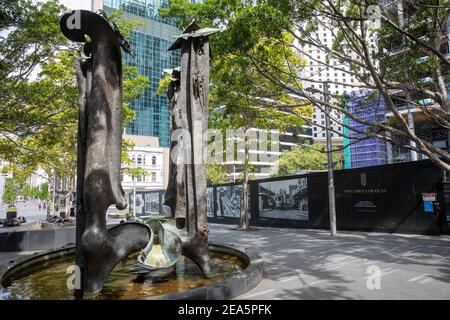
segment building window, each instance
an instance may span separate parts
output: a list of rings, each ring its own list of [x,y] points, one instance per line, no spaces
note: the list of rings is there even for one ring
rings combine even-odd
[[[152,165],[156,165],[156,156],[153,156],[152,159]]]
[[[156,172],[152,172],[151,175],[151,180],[152,182],[156,182]]]

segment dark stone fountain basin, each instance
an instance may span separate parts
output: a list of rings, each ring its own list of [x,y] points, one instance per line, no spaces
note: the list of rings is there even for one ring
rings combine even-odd
[[[249,249],[210,243],[209,247],[212,260],[216,264],[218,272],[216,276],[211,279],[204,279],[199,269],[191,260],[184,258],[173,268],[166,270],[156,270],[151,274],[141,275],[135,256],[130,256],[126,262],[120,262],[113,271],[102,292],[97,299],[188,299],[230,299],[240,296],[258,285],[263,276],[263,261],[257,253]],[[75,246],[67,246],[59,249],[51,250],[35,254],[4,263],[0,265],[0,299],[73,299],[72,292],[67,287],[66,282],[70,275],[65,271],[73,262]]]

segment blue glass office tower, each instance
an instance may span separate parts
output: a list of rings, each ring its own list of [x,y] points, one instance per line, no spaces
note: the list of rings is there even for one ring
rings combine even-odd
[[[168,0],[103,0],[103,10],[107,13],[120,9],[124,10],[125,17],[131,20],[141,21],[145,24],[137,27],[132,33],[130,41],[135,57],[125,56],[126,65],[135,66],[141,74],[147,76],[150,81],[150,86],[139,99],[131,104],[131,108],[136,112],[136,119],[126,127],[126,133],[136,135],[157,136],[161,147],[168,147],[170,139],[169,114],[168,103],[166,96],[157,96],[158,85],[161,78],[163,69],[178,67],[180,63],[180,53],[176,51],[166,51],[174,41],[174,36],[182,33],[176,28],[174,20],[160,17],[157,9],[168,5]]]

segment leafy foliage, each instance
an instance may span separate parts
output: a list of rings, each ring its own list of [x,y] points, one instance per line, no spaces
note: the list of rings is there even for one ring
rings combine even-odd
[[[297,73],[303,68],[304,62],[291,47],[292,36],[280,29],[286,22],[275,7],[266,5],[263,1],[207,0],[202,3],[193,3],[187,0],[171,0],[168,7],[160,9],[161,16],[178,18],[180,29],[195,18],[203,27],[225,27],[222,32],[211,37],[210,41],[213,55],[210,77],[212,85],[210,92],[210,128],[224,129],[243,129],[245,133],[249,128],[286,130],[293,125],[300,126],[304,124],[301,116],[311,116],[313,111],[308,103],[298,101],[286,92],[283,86],[265,77],[260,71],[260,67],[269,66],[271,72],[283,85],[295,80],[291,72]],[[241,228],[248,227],[247,197],[249,172],[251,168],[249,160],[249,137],[245,134],[245,154],[243,164],[243,204],[241,208]],[[256,62],[256,57],[265,63]],[[293,114],[292,109],[296,111],[298,115]]]
[[[207,182],[209,185],[213,185],[230,182],[229,181],[227,177],[226,173],[223,169],[223,166],[219,164],[215,163],[209,163],[207,166]]]
[[[60,177],[74,177],[76,168],[76,147],[78,104],[78,95],[76,83],[74,60],[80,45],[68,43],[59,30],[59,17],[68,10],[53,0],[40,4],[24,0],[20,0],[21,8],[20,14],[24,22],[16,23],[13,30],[0,40],[0,56],[5,58],[0,61],[0,78],[6,79],[0,91],[0,136],[0,157],[9,163],[3,170],[14,173],[14,179],[22,180],[39,168],[45,169],[49,177],[55,173]],[[136,68],[124,66],[123,73],[124,125],[135,118],[135,114],[129,107],[129,103],[140,96],[149,83],[148,78],[139,74]],[[139,22],[124,20],[122,12],[118,11],[110,16],[118,25],[125,37]],[[131,162],[126,151],[134,145],[130,142],[124,142],[122,156],[125,163]],[[39,69],[36,78],[32,78],[33,70]]]
[[[274,168],[272,175],[277,176],[284,176],[297,173],[303,170],[327,170],[327,152],[322,144],[318,143],[318,144],[300,146],[285,152],[281,155]],[[337,163],[334,169],[340,169],[342,165],[341,161],[342,155],[335,151],[333,153],[333,162]]]
[[[11,178],[7,178],[5,182],[5,185],[2,199],[4,203],[11,204],[13,204],[18,194],[18,188],[17,186]]]

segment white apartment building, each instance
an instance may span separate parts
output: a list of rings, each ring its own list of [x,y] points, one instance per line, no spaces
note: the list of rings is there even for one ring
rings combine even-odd
[[[250,173],[252,179],[262,179],[269,178],[273,169],[282,153],[298,146],[307,141],[310,143],[312,141],[311,132],[311,127],[307,126],[300,128],[293,126],[287,131],[282,133],[276,130],[269,130],[273,140],[270,142],[267,141],[267,135],[268,131],[255,128],[250,128],[248,133],[250,141],[254,141],[250,144],[249,151],[249,162],[254,171]],[[221,164],[225,165],[225,170],[230,181],[234,181],[241,180],[243,172],[243,163],[245,150],[243,137],[238,135],[233,137],[226,137],[227,144],[232,143],[236,144],[238,154],[236,159],[227,159]],[[269,151],[268,144],[272,145]]]
[[[294,44],[299,50],[303,58],[306,59],[306,64],[304,69],[300,75],[304,89],[316,89],[321,92],[311,93],[313,97],[320,100],[324,99],[323,93],[326,83],[329,83],[328,93],[331,95],[343,95],[359,88],[354,87],[362,84],[351,74],[348,65],[342,63],[335,59],[328,58],[326,52],[322,49],[309,44],[301,47],[296,39]],[[311,36],[318,42],[330,48],[335,40],[338,30],[325,21],[327,20],[322,20],[319,24],[317,31]],[[326,143],[326,130],[322,128],[325,126],[325,113],[317,107],[312,119],[313,125],[313,130],[312,134],[314,142]],[[332,134],[332,140],[334,144],[343,144],[343,138],[341,134],[344,128],[339,124],[342,120],[342,115],[334,112],[331,120]],[[367,40],[375,46],[375,38]],[[348,56],[354,56],[354,53],[347,51]]]
[[[134,148],[127,152],[133,161],[133,167],[138,167],[144,169],[147,174],[133,178],[130,174],[122,174],[122,187],[126,193],[131,193],[135,187],[137,192],[142,192],[156,190],[165,190],[168,182],[169,160],[169,148],[163,148],[159,146],[159,141],[158,137],[134,135],[123,135],[123,139],[129,139],[135,144]]]

